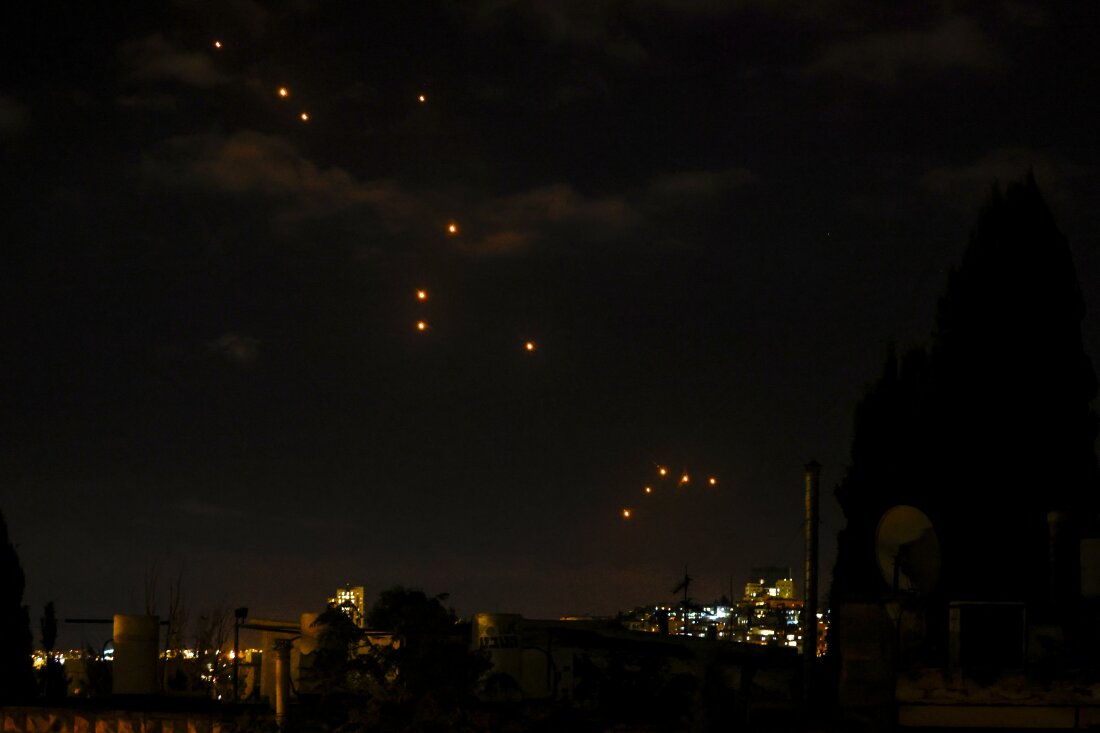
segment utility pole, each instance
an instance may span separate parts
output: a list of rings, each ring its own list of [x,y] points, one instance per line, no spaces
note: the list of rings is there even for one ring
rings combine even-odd
[[[819,484],[821,465],[812,459],[805,467],[805,595],[803,613],[802,646],[803,664],[803,697],[806,704],[810,703],[817,646],[818,555],[819,497]]]
[[[247,618],[248,610],[246,607],[241,607],[234,610],[234,638],[233,661],[233,699],[234,703],[239,702],[239,659],[240,655],[239,642],[239,634],[241,623]]]
[[[276,679],[275,692],[275,721],[280,731],[286,730],[287,726],[290,691],[290,656],[293,640],[284,638],[274,640],[275,662],[275,675]]]

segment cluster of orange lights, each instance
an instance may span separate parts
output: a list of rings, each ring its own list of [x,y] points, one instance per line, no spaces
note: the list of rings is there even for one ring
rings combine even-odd
[[[691,475],[685,470],[680,473],[676,485],[685,486],[692,482]],[[667,478],[671,475],[667,466],[661,465],[657,465],[656,469],[657,473],[660,478]],[[634,515],[634,510],[630,508],[623,508],[621,511],[622,518],[626,520],[632,519]],[[718,485],[718,479],[714,476],[708,476],[705,482],[706,485],[714,487]],[[653,485],[645,485],[642,492],[647,495],[655,494]]]
[[[424,289],[417,289],[415,292],[416,299],[420,302],[426,302],[428,299],[428,292]],[[422,332],[428,330],[428,325],[426,321],[422,320],[418,320],[415,325],[416,329]]]
[[[450,236],[457,236],[459,232],[459,224],[454,221],[449,221],[446,225],[446,233]],[[287,101],[291,96],[289,88],[280,85],[276,90],[276,97]],[[687,471],[682,471],[679,476],[677,482],[679,486],[686,486],[693,480]],[[424,289],[417,289],[414,294],[417,301],[423,303],[429,299],[428,291]],[[523,342],[523,350],[529,353],[535,352],[538,348],[536,342],[530,340]],[[420,332],[425,332],[429,330],[429,323],[424,320],[416,320],[415,329]],[[670,477],[670,471],[666,466],[657,465],[657,475],[663,479]],[[624,520],[630,520],[635,516],[632,508],[626,507],[621,510],[621,515]],[[301,111],[298,117],[303,122],[309,122],[312,116],[306,111]],[[418,93],[416,97],[418,103],[423,104],[428,100],[425,93]],[[223,49],[223,43],[219,38],[212,41],[213,47],[218,50]],[[711,476],[705,482],[712,487],[717,485],[717,477]],[[646,485],[643,490],[646,495],[655,494],[653,486]]]
[[[288,99],[290,95],[290,92],[288,88],[284,86],[279,86],[276,93],[279,98]],[[307,122],[310,120],[310,116],[307,111],[302,111],[299,115],[299,119],[303,122]],[[220,48],[219,42],[215,42],[216,47]]]
[[[415,297],[418,302],[426,302],[430,298],[427,289],[420,288],[415,290]],[[524,342],[523,349],[527,352],[533,352],[537,350],[538,346],[535,341],[529,340]],[[428,330],[429,326],[427,322],[423,320],[418,320],[415,324],[416,330],[423,332]]]
[[[289,97],[290,93],[287,87],[279,86],[276,93],[279,97],[285,99]],[[223,49],[225,44],[219,39],[214,39],[212,42],[213,48],[219,51]],[[308,122],[311,118],[308,112],[302,111],[299,115],[299,119],[304,122]],[[416,97],[418,103],[422,104],[426,103],[427,99],[426,94],[422,93],[418,93]],[[457,229],[451,229],[451,233],[455,233]]]
[[[692,479],[689,473],[685,470],[680,474],[678,482],[681,486],[690,483]],[[669,476],[669,471],[667,467],[659,465],[657,468],[658,475],[663,478]],[[717,486],[717,478],[713,476],[709,476],[706,482],[708,485]],[[649,486],[645,486],[645,493],[652,493],[652,488]]]
[[[275,95],[281,100],[289,100],[291,96],[291,90],[285,86],[276,86]],[[460,230],[457,222],[452,220],[447,223],[445,229],[448,236],[457,236]],[[429,330],[429,323],[424,320],[417,320],[414,325],[417,331],[424,332]],[[535,352],[538,347],[535,341],[524,341],[522,348],[527,352]],[[428,301],[428,292],[422,288],[415,291],[416,299],[421,302]],[[309,122],[312,118],[308,111],[301,111],[298,116],[301,122]],[[425,93],[421,92],[416,95],[417,103],[424,104],[428,100]],[[217,51],[223,49],[224,45],[220,39],[213,39],[212,44]]]

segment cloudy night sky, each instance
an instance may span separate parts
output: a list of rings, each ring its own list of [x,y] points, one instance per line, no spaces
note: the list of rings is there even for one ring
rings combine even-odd
[[[802,464],[814,457],[823,464],[823,570],[827,578],[843,519],[830,493],[846,467],[854,406],[894,343],[903,348],[927,342],[938,297],[990,187],[1033,171],[1073,252],[1087,304],[1085,350],[1100,358],[1100,58],[1091,3],[925,3],[479,0],[464,2],[177,1],[161,3],[35,3],[8,17],[0,98],[0,178],[3,194],[0,504],[23,562],[32,619],[53,599],[62,618],[143,611],[145,577],[182,575],[188,608],[249,606],[254,616],[289,617],[318,608],[338,584],[365,585],[369,596],[397,582],[449,594],[457,612],[514,611],[533,617],[603,613],[664,600],[687,568],[700,601],[743,587],[751,566],[801,564]],[[659,480],[658,465],[692,481]]]

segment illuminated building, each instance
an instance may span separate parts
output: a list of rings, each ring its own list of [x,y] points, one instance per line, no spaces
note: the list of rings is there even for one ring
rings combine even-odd
[[[801,648],[803,600],[795,598],[794,581],[789,568],[777,567],[752,568],[751,580],[746,583],[743,598],[735,604],[725,599],[710,605],[657,605],[637,608],[625,615],[624,623],[629,630],[670,635],[694,637],[770,646]],[[827,614],[818,614],[817,654],[824,654],[824,631],[828,626]]]
[[[328,599],[328,603],[347,614],[360,629],[365,627],[364,586],[353,587],[337,588],[334,597]]]
[[[744,641],[755,644],[785,646],[800,648],[802,640],[801,626],[803,601],[794,597],[794,581],[789,567],[758,567],[752,569],[751,580],[746,584],[742,600],[737,605],[738,630]]]
[[[746,584],[743,597],[743,601],[750,601],[762,598],[771,598],[787,600],[794,599],[794,582],[790,568],[782,567],[757,567],[752,569],[752,579]]]

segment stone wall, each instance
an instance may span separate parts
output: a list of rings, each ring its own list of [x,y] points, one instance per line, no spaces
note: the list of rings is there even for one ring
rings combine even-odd
[[[83,710],[60,708],[15,707],[0,708],[0,732],[5,733],[231,733],[241,728],[236,721],[223,719],[213,715],[190,713],[170,713],[109,710]]]

